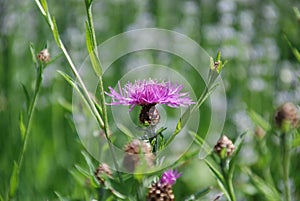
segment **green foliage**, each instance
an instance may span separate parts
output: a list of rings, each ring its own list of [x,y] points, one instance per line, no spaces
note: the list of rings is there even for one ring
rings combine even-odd
[[[99,43],[120,33],[137,28],[154,27],[176,30],[198,42],[208,52],[214,54],[219,48],[228,63],[221,58],[220,52],[214,57],[210,57],[209,66],[211,79],[203,91],[199,82],[188,71],[185,63],[172,57],[167,59],[159,54],[151,54],[148,59],[153,63],[169,65],[187,73],[185,79],[195,87],[196,96],[200,97],[195,108],[191,107],[174,123],[173,127],[163,128],[156,131],[162,149],[180,135],[187,135],[194,138],[194,142],[190,149],[173,166],[183,171],[183,176],[176,184],[174,191],[177,200],[206,200],[223,190],[226,198],[230,197],[219,165],[213,158],[205,158],[207,169],[198,164],[193,169],[190,162],[195,160],[201,147],[209,156],[214,156],[211,142],[206,142],[200,132],[205,133],[205,126],[210,123],[209,98],[218,86],[213,81],[221,75],[226,89],[227,104],[218,107],[228,107],[228,112],[223,131],[234,139],[247,128],[247,139],[235,147],[236,151],[228,164],[228,179],[238,186],[237,200],[281,200],[283,189],[280,135],[272,126],[274,110],[283,101],[292,101],[298,104],[299,78],[298,72],[300,59],[299,48],[299,11],[295,2],[265,1],[235,1],[230,3],[223,1],[100,1],[85,0],[85,10],[82,2],[71,0],[58,3],[44,0],[35,0],[37,7],[33,6],[34,1],[27,0],[14,2],[1,1],[0,26],[0,119],[0,164],[1,168],[0,201],[9,200],[101,200],[98,196],[99,188],[103,189],[102,200],[142,200],[152,182],[157,181],[161,172],[147,175],[120,174],[125,184],[116,179],[119,174],[114,170],[114,178],[105,178],[106,186],[101,186],[94,176],[95,162],[86,154],[82,157],[83,147],[72,122],[72,89],[76,91],[100,123],[100,127],[104,130],[105,112],[102,108],[105,101],[102,96],[99,101],[89,95],[77,76],[75,65],[79,67],[85,56],[85,46],[97,77],[103,76],[104,88],[98,90],[102,92],[122,77],[132,60],[125,57],[112,64],[113,68],[106,71],[102,70],[97,48],[96,37]],[[289,181],[294,189],[292,196],[295,201],[300,199],[300,178],[296,170],[300,165],[296,151],[300,144],[299,133],[295,132],[291,140],[291,159]],[[125,125],[117,125],[118,129],[112,128],[113,138],[122,145],[129,139],[136,135],[135,131]],[[182,133],[183,129],[192,112],[200,107],[201,119],[198,133]],[[37,49],[41,49],[46,40],[51,53],[56,54],[46,65],[37,60]],[[264,138],[257,137],[254,130],[248,124],[249,119],[255,127],[260,127],[267,133]],[[115,133],[124,133],[126,140],[116,137]],[[190,171],[195,175],[193,181],[186,176]],[[245,185],[252,189],[250,193],[244,189]],[[168,132],[172,134],[169,138],[164,135]],[[45,19],[50,28],[45,27]],[[215,177],[220,187],[215,184]],[[71,8],[72,12],[65,12]],[[87,184],[87,178],[91,183]]]

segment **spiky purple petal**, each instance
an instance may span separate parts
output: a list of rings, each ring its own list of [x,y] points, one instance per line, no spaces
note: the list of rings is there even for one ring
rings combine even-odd
[[[183,85],[177,84],[172,85],[170,81],[158,83],[156,80],[148,80],[139,80],[132,83],[128,82],[122,89],[119,81],[118,83],[119,93],[109,86],[110,93],[105,92],[108,96],[112,97],[113,101],[109,105],[131,105],[131,109],[137,105],[162,104],[175,108],[180,107],[186,107],[194,103],[189,97],[189,93],[185,92],[186,93],[179,93],[183,89]]]
[[[160,181],[161,183],[165,183],[171,185],[175,184],[176,180],[183,174],[181,173],[180,173],[176,170],[168,170],[164,172],[161,177]]]

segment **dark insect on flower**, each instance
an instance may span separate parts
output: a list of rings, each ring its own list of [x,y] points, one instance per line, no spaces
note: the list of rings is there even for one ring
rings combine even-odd
[[[169,82],[163,82],[159,83],[158,81],[149,79],[150,80],[139,80],[134,83],[128,83],[122,88],[119,81],[118,83],[119,93],[115,91],[112,87],[109,87],[110,93],[105,92],[108,96],[112,97],[113,101],[110,105],[130,105],[130,112],[136,105],[143,106],[140,115],[140,122],[143,123],[147,122],[147,123],[156,125],[159,122],[160,118],[158,111],[155,107],[156,104],[164,104],[170,107],[178,108],[179,107],[186,107],[194,103],[189,97],[189,93],[181,93],[182,88],[183,90],[183,85],[176,84],[174,85]]]

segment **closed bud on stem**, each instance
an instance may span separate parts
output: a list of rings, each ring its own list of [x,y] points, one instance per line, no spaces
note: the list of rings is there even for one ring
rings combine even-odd
[[[299,120],[299,116],[297,107],[292,103],[290,102],[286,102],[288,103],[285,103],[277,109],[277,110],[274,117],[275,122],[278,127],[285,132],[288,132],[291,128],[295,128],[298,126]]]
[[[235,147],[231,140],[226,136],[224,134],[218,141],[216,145],[214,147],[214,151],[223,159],[227,157],[230,157],[234,151]]]
[[[180,173],[176,171],[178,170],[166,170],[162,175],[160,180],[152,185],[148,192],[147,199],[147,201],[174,201],[175,199],[175,195],[173,194],[172,185],[174,185],[175,184],[177,179],[183,174]]]
[[[151,186],[151,187],[148,192],[147,199],[147,201],[173,201],[175,200],[175,196],[173,193],[173,191],[171,185],[167,183],[157,182]]]
[[[96,170],[95,173],[94,173],[97,179],[100,183],[104,183],[104,178],[105,176],[112,177],[112,173],[109,166],[107,164],[103,163],[104,164],[99,164],[99,165]]]
[[[41,62],[45,62],[46,63],[50,61],[50,54],[48,49],[46,49],[42,50],[37,56],[37,59],[41,61]]]
[[[123,165],[128,171],[133,172],[140,163],[143,162],[143,158],[146,165],[148,167],[154,166],[153,165],[153,164],[155,157],[151,150],[151,146],[142,140],[134,139],[133,141],[126,145],[125,146],[124,148],[125,154],[123,161]]]

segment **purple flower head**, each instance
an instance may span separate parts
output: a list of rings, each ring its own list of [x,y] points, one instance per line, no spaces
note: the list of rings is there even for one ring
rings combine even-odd
[[[137,105],[143,106],[147,105],[164,104],[170,107],[175,107],[173,108],[182,107],[186,107],[194,103],[189,97],[189,92],[181,93],[183,85],[176,84],[172,85],[170,81],[166,82],[162,82],[160,83],[155,80],[148,79],[150,80],[138,80],[133,83],[128,82],[122,89],[119,81],[118,83],[119,93],[109,86],[110,93],[105,92],[108,96],[112,97],[113,101],[110,105],[131,105],[130,111]]]
[[[176,180],[182,175],[182,173],[178,173],[178,171],[176,170],[169,170],[165,171],[162,175],[162,176],[160,180],[161,183],[165,183],[171,185],[175,184]]]

